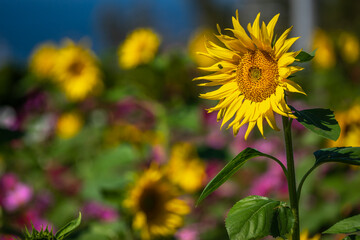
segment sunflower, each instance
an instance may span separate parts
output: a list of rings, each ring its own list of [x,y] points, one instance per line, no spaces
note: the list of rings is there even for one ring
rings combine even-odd
[[[56,80],[64,91],[69,100],[78,101],[82,100],[93,93],[97,93],[101,90],[102,86],[101,76],[99,68],[97,66],[95,55],[88,49],[81,45],[76,44],[70,40],[66,40],[63,47],[59,49],[56,63],[54,67],[54,75]]]
[[[204,42],[206,39],[211,39],[213,36],[210,29],[200,29],[200,30],[196,31],[189,41],[188,48],[189,54],[191,58],[198,66],[202,67],[211,65],[215,63],[214,59],[206,56],[197,54],[199,52],[206,51],[205,45]]]
[[[35,49],[32,54],[30,58],[30,70],[37,76],[41,78],[50,78],[52,75],[52,73],[56,59],[57,53],[57,48],[54,44],[50,43],[44,43]]]
[[[329,147],[335,147],[348,146],[359,147],[360,145],[360,114],[359,116],[360,108],[360,104],[354,104],[352,107],[347,110],[338,112],[336,115],[336,119],[337,119],[341,129],[342,130],[339,137],[336,141],[329,141],[328,143]]]
[[[170,184],[156,165],[153,165],[144,172],[130,191],[128,196],[124,201],[124,205],[134,214],[133,223],[133,229],[140,231],[142,239],[152,239],[158,237],[173,235],[176,231],[183,223],[183,216],[189,212],[189,207],[186,202],[178,198],[179,195],[177,193],[174,186]]]
[[[300,51],[294,52],[287,52],[298,37],[286,39],[292,28],[288,29],[274,42],[274,28],[280,14],[274,16],[267,26],[264,22],[259,27],[260,12],[257,16],[253,24],[248,24],[249,37],[239,22],[238,12],[236,12],[236,18],[232,17],[233,29],[225,29],[230,31],[235,35],[233,37],[222,34],[219,25],[218,27],[219,35],[215,35],[224,44],[224,48],[210,41],[206,42],[207,53],[201,53],[216,60],[215,64],[209,67],[203,67],[199,69],[216,73],[196,78],[193,80],[207,80],[209,81],[198,85],[203,86],[221,86],[216,90],[199,95],[202,98],[213,100],[219,100],[218,104],[214,107],[208,109],[208,112],[218,111],[218,120],[222,120],[222,126],[227,122],[232,119],[228,126],[233,128],[234,135],[236,136],[241,126],[248,123],[248,127],[245,135],[245,140],[256,124],[263,136],[263,119],[266,119],[271,128],[278,130],[274,116],[274,112],[287,117],[295,118],[286,102],[284,90],[291,92],[296,92],[305,94],[301,87],[296,83],[288,79],[290,75],[303,69],[298,66],[289,66],[294,62],[296,57]]]
[[[202,186],[203,181],[206,176],[205,170],[205,166],[204,162],[199,159],[195,152],[195,150],[191,144],[187,143],[179,143],[174,145],[171,151],[171,154],[169,162],[166,166],[166,170],[168,177],[172,182],[178,186],[184,191],[188,193],[192,193],[200,189]]]
[[[360,53],[360,45],[359,40],[354,34],[347,32],[342,32],[339,38],[339,42],[340,52],[344,60],[348,63],[352,64],[358,61]]]
[[[67,139],[74,137],[80,130],[83,124],[83,121],[79,114],[75,112],[69,112],[63,114],[58,118],[56,126],[56,130],[57,134],[60,138]]]
[[[318,29],[317,29],[314,34],[313,43],[313,48],[317,50],[317,54],[315,58],[314,57],[314,62],[315,66],[324,69],[329,69],[335,66],[336,62],[335,50],[334,47],[333,43],[331,39],[325,31]]]
[[[160,42],[159,36],[150,29],[141,28],[135,30],[130,34],[126,38],[124,42],[119,46],[118,51],[119,62],[120,66],[124,69],[129,69],[134,68],[139,65],[149,63],[154,57],[158,49]]]

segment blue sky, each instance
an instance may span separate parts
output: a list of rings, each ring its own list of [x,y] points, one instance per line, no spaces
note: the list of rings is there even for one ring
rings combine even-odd
[[[104,37],[104,29],[100,23],[100,18],[106,16],[108,9],[116,18],[113,24],[120,23],[125,26],[121,31],[128,31],[137,26],[146,25],[153,27],[161,34],[166,34],[164,41],[183,43],[197,26],[197,20],[190,0],[152,0],[64,0],[0,0],[0,52],[0,58],[5,54],[10,55],[15,59],[19,61],[23,61],[27,59],[33,48],[40,43],[50,40],[57,43],[66,36],[76,41],[84,37],[90,38],[92,42],[92,48],[96,51],[101,51],[107,48],[108,43]]]

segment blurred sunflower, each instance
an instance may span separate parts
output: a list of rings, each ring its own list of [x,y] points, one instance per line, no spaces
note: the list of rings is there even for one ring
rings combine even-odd
[[[320,240],[321,235],[320,234],[316,234],[315,236],[311,238],[310,239],[308,230],[305,230],[301,232],[300,236],[300,240]],[[284,238],[275,238],[278,240],[282,240]],[[289,240],[293,239],[292,238],[290,235]]]
[[[313,61],[315,65],[315,66],[326,69],[332,68],[336,63],[335,53],[333,44],[330,38],[327,34],[327,33],[322,30],[319,29],[315,31],[313,41],[313,48],[316,49],[316,56]]]
[[[202,187],[202,183],[206,176],[205,170],[205,166],[204,162],[200,160],[197,156],[193,147],[188,143],[179,143],[174,145],[171,151],[170,159],[166,167],[166,172],[170,181],[177,185],[184,191],[188,193],[192,193],[198,190]]]
[[[133,223],[133,228],[140,231],[142,239],[152,239],[156,237],[168,236],[173,235],[176,231],[183,223],[183,216],[187,214],[190,210],[186,202],[178,198],[178,194],[175,189],[176,188],[165,179],[163,174],[156,165],[153,165],[143,173],[130,191],[128,196],[124,201],[124,206],[128,208],[134,214]]]
[[[330,141],[330,139],[328,143],[329,147],[338,147],[347,146],[360,147],[360,114],[359,116],[360,108],[360,104],[354,104],[352,107],[347,110],[340,112],[336,113],[336,118],[340,126],[341,130],[340,136],[339,137],[337,141]]]
[[[358,38],[354,35],[348,32],[342,32],[340,35],[339,40],[339,44],[341,52],[340,52],[344,60],[349,63],[354,63],[359,59],[360,51],[360,46]]]
[[[124,42],[119,46],[118,51],[118,55],[120,67],[124,69],[129,69],[134,68],[139,65],[149,63],[154,57],[158,49],[160,43],[160,39],[158,35],[150,29],[141,28],[135,30],[127,36]]]
[[[30,69],[34,74],[40,78],[49,78],[52,76],[53,70],[56,60],[57,53],[58,49],[57,48],[54,44],[50,43],[44,43],[35,49],[32,54],[29,61],[30,61],[29,65]]]
[[[66,40],[63,47],[59,49],[56,63],[54,67],[54,74],[55,78],[69,99],[73,101],[78,101],[82,100],[91,94],[98,93],[102,88],[101,74],[96,62],[95,55],[88,49],[80,45],[76,45],[72,40]]]
[[[63,114],[58,118],[56,126],[56,132],[59,137],[64,139],[68,139],[73,137],[79,132],[82,127],[83,123],[83,121],[81,117],[78,113],[74,112],[69,112]]]
[[[306,230],[304,230],[300,235],[300,240],[320,240],[321,235],[320,234],[316,234],[314,237],[310,238],[309,236],[309,232]]]
[[[248,127],[244,137],[246,139],[251,131],[256,125],[263,136],[263,119],[266,119],[271,128],[278,130],[273,112],[275,112],[283,116],[295,118],[287,104],[285,98],[285,91],[305,94],[301,87],[296,83],[288,79],[290,75],[303,69],[298,66],[288,66],[294,62],[299,52],[287,52],[292,45],[299,37],[286,39],[292,28],[288,28],[275,42],[273,38],[274,34],[274,28],[280,14],[274,16],[267,26],[263,21],[260,29],[259,23],[260,13],[257,16],[253,24],[248,24],[247,28],[250,34],[251,39],[247,34],[239,22],[238,12],[236,12],[236,18],[232,18],[233,25],[234,29],[225,29],[230,31],[235,35],[233,37],[222,34],[219,25],[218,27],[219,35],[216,36],[226,47],[221,47],[210,41],[206,42],[207,53],[202,53],[203,55],[208,56],[216,60],[215,64],[209,67],[200,67],[206,71],[216,72],[209,75],[196,78],[193,80],[207,80],[209,81],[198,85],[203,86],[222,86],[216,90],[200,95],[201,98],[213,100],[219,100],[218,104],[214,107],[208,109],[208,112],[218,111],[218,120],[222,120],[221,127],[232,118],[228,128],[233,127],[233,132],[236,136],[241,126],[248,123]]]
[[[215,63],[214,59],[207,56],[201,55],[197,53],[206,51],[206,48],[204,43],[206,39],[210,39],[214,38],[212,32],[208,29],[201,29],[197,31],[196,31],[193,36],[192,36],[188,45],[188,48],[190,56],[193,60],[198,66],[203,67],[211,65]]]

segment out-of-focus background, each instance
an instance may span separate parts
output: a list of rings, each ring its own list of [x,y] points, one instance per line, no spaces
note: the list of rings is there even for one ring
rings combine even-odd
[[[290,26],[294,26],[291,36],[301,36],[293,48],[311,52],[316,49],[316,57],[292,79],[303,87],[308,96],[289,94],[288,103],[299,109],[318,107],[333,109],[343,132],[337,142],[324,139],[308,131],[294,120],[294,142],[297,168],[299,179],[314,162],[312,153],[319,148],[338,146],[360,146],[360,1],[353,0],[160,0],[155,1],[145,0],[0,0],[0,239],[10,239],[14,236],[22,237],[23,226],[39,228],[49,225],[55,231],[82,212],[83,218],[81,226],[70,239],[145,239],[148,233],[153,239],[206,240],[228,239],[223,220],[227,212],[235,202],[246,196],[255,194],[287,201],[287,186],[281,168],[271,162],[260,158],[250,162],[195,209],[195,202],[203,188],[227,162],[248,146],[285,160],[282,132],[275,132],[267,125],[264,140],[258,131],[253,131],[248,140],[244,142],[242,128],[236,138],[230,130],[221,129],[215,114],[205,111],[216,102],[197,98],[203,90],[191,79],[206,74],[196,68],[212,64],[211,60],[195,53],[204,51],[204,39],[214,39],[217,23],[223,29],[233,26],[231,19],[238,8],[240,22],[245,28],[261,11],[261,20],[267,22],[279,12],[280,17],[275,29],[278,36]],[[316,237],[336,221],[360,213],[360,193],[356,190],[360,183],[360,168],[337,164],[330,164],[317,169],[304,185],[301,201],[302,231]],[[325,236],[321,239],[342,239],[342,236]],[[141,221],[143,212],[148,216],[147,221]]]

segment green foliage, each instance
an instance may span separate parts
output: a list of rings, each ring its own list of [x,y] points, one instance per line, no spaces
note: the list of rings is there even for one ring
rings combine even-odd
[[[43,228],[40,232],[38,231],[33,227],[32,228],[32,233],[30,234],[26,228],[25,231],[25,240],[57,240],[57,238],[53,235],[52,230],[52,228],[50,232],[47,227],[46,227],[45,231]]]
[[[240,168],[246,163],[246,161],[250,159],[258,156],[262,156],[278,160],[272,156],[262,153],[252,148],[246,148],[227,164],[214,178],[210,181],[202,192],[196,203],[197,205],[210,194],[214,191],[219,187],[228,179]]]
[[[294,111],[294,115],[298,118],[296,120],[309,130],[323,137],[336,141],[340,134],[341,129],[333,113],[330,109],[323,109],[319,108],[313,109],[308,109],[299,111],[292,107],[290,108]]]
[[[314,52],[308,53],[304,51],[302,51],[296,56],[296,60],[299,62],[306,62],[312,60],[315,56],[315,54],[316,50],[312,51]]]
[[[357,215],[352,217],[344,219],[335,224],[331,227],[322,233],[334,234],[345,233],[347,234],[356,232],[360,231],[360,215]],[[350,238],[348,239],[352,239],[354,238]]]
[[[337,147],[333,148],[327,148],[319,150],[313,153],[316,159],[315,165],[318,165],[329,162],[333,162],[344,163],[352,165],[360,165],[360,147]]]
[[[81,221],[81,214],[79,211],[79,215],[77,219],[71,221],[64,226],[60,229],[59,229],[55,235],[56,239],[60,240],[64,239],[67,236],[80,225]]]
[[[32,229],[31,235],[28,230],[29,229],[25,229],[25,240],[63,240],[74,230],[80,225],[81,221],[81,213],[79,213],[79,217],[76,219],[71,221],[63,227],[57,231],[57,232],[54,237],[52,230],[51,228],[50,232],[47,227],[39,232],[33,226]]]
[[[294,218],[291,209],[283,202],[273,200],[265,197],[257,196],[250,196],[241,200],[234,205],[229,212],[228,216],[226,219],[226,227],[231,240],[236,240],[259,239],[271,235],[274,237],[283,237],[290,232],[294,222]]]
[[[356,235],[348,235],[350,236],[346,236],[343,240],[360,240],[360,236]]]

